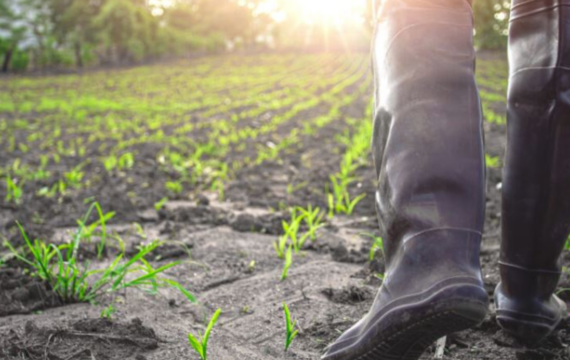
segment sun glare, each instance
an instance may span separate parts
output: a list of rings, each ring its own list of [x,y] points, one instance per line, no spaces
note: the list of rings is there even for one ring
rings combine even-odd
[[[259,1],[241,0],[237,0],[237,3],[242,6],[255,6],[258,14],[267,13],[271,15],[275,20],[279,20],[284,14],[283,10],[287,9],[292,11],[294,17],[305,23],[310,24],[322,23],[333,25],[339,25],[343,23],[354,21],[361,21],[363,12],[366,6],[366,0],[265,0]],[[172,7],[176,4],[176,0],[147,0],[150,5],[155,7],[153,15],[162,15],[163,11],[162,8]]]
[[[301,12],[299,15],[306,21],[312,23],[316,22],[335,23],[341,23],[352,20],[360,14],[362,9],[366,5],[365,0],[289,0],[296,2]]]

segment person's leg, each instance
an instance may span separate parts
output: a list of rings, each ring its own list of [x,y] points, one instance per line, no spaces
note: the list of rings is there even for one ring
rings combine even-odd
[[[328,348],[324,359],[339,360],[417,359],[428,346],[439,337],[475,325],[484,319],[488,305],[487,294],[483,287],[480,270],[479,253],[484,217],[484,158],[479,97],[474,78],[474,51],[472,41],[472,10],[467,0],[384,0],[380,6],[373,46],[373,63],[375,82],[375,122],[373,150],[378,179],[377,206],[380,227],[385,246],[386,273],[384,282],[369,313]]]
[[[570,8],[557,0],[515,0],[512,5],[509,46],[510,78],[508,97],[507,134],[507,149],[503,172],[502,237],[500,264],[501,280],[495,294],[498,323],[506,330],[528,342],[537,342],[550,333],[560,321],[565,309],[564,305],[554,294],[560,275],[559,258],[570,229]]]

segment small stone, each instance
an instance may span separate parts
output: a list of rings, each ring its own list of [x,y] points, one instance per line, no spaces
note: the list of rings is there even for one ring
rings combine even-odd
[[[153,209],[145,209],[147,210],[139,211],[137,214],[138,218],[143,222],[156,222],[159,220],[159,216],[157,211]]]
[[[231,222],[230,226],[235,230],[241,232],[254,232],[256,228],[256,218],[250,214],[244,213],[239,215]]]
[[[348,249],[342,244],[338,244],[337,246],[332,249],[332,257],[334,261],[341,262],[349,262],[350,260],[350,255]]]

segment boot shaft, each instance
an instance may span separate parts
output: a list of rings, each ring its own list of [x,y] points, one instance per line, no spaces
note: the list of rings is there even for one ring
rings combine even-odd
[[[570,229],[570,147],[570,58],[570,15],[568,7],[560,1],[546,0],[534,1],[518,0],[513,3],[510,28],[509,51],[510,75],[507,115],[507,149],[503,171],[503,197],[501,261],[507,266],[507,270],[502,270],[506,278],[512,277],[513,269],[520,268],[540,274],[550,274],[548,284],[557,281],[560,270],[559,258]],[[552,286],[545,286],[545,295],[552,291]],[[505,282],[515,284],[516,280]]]
[[[426,231],[445,229],[474,232],[480,237],[484,219],[484,176],[482,124],[478,91],[475,83],[473,65],[475,57],[472,40],[472,11],[468,2],[454,0],[384,0],[380,6],[377,18],[377,27],[373,44],[373,64],[376,87],[375,96],[376,107],[373,146],[373,151],[379,184],[376,200],[381,231],[385,241],[388,267],[406,240]]]

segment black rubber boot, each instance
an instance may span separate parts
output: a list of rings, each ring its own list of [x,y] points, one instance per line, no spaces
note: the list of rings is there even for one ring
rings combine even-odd
[[[570,9],[560,1],[544,0],[515,0],[512,5],[509,46],[510,78],[508,101],[508,141],[503,177],[502,237],[500,267],[502,279],[495,292],[498,322],[501,327],[520,339],[530,344],[536,343],[551,333],[566,314],[566,305],[554,295],[561,272],[559,258],[570,230],[570,117]]]
[[[440,337],[476,325],[484,319],[488,308],[488,298],[481,279],[479,253],[484,217],[484,160],[480,106],[473,68],[475,56],[472,43],[472,12],[470,4],[463,0],[384,0],[379,10],[373,46],[373,61],[376,90],[375,97],[376,110],[373,149],[379,183],[376,199],[380,226],[385,245],[386,269],[385,280],[369,313],[328,348],[323,360],[417,360],[428,346]]]

